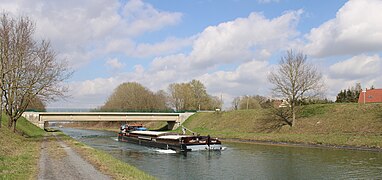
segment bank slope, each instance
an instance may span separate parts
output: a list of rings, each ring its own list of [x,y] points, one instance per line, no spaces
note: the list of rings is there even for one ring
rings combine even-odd
[[[265,109],[255,110],[243,110],[222,112],[206,113],[197,113],[188,119],[184,124],[188,128],[202,134],[208,134],[222,138],[248,140],[279,142],[310,144],[315,144],[335,146],[347,146],[367,148],[382,148],[382,104],[320,104],[306,106],[299,112],[296,127],[283,126],[281,129],[271,128],[272,117],[269,110]]]
[[[36,179],[38,171],[37,166],[36,166],[38,162],[40,149],[40,143],[39,138],[43,136],[44,131],[36,127],[23,118],[19,118],[17,125],[17,129],[20,134],[15,134],[12,130],[7,127],[7,120],[5,119],[2,120],[2,128],[0,128],[0,163],[0,179]]]
[[[6,127],[8,121],[5,119],[2,120],[2,128],[0,128],[0,179],[37,179],[38,173],[38,165],[43,137],[46,137],[52,143],[56,143],[56,138],[52,138],[52,133],[48,133],[32,124],[23,117],[17,121],[17,129],[18,133],[16,134],[10,129]],[[155,178],[140,170],[111,156],[105,152],[92,148],[64,135],[65,134],[60,133],[62,138],[78,151],[81,155],[95,166],[115,179],[155,179]],[[60,151],[57,149],[53,151]]]

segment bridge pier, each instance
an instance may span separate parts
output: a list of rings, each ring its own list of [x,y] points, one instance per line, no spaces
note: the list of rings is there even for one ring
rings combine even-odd
[[[168,125],[167,128],[168,126],[168,130],[174,130],[178,128],[180,123],[178,122],[171,121],[167,121]]]

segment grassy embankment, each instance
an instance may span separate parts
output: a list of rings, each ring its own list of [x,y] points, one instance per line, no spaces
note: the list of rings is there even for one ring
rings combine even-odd
[[[2,122],[3,127],[0,130],[0,179],[37,179],[38,173],[38,164],[40,153],[40,149],[43,137],[48,138],[48,143],[53,144],[49,147],[48,152],[59,156],[56,158],[63,158],[65,155],[60,147],[56,141],[56,138],[52,137],[52,133],[47,133],[29,122],[23,118],[18,120],[17,126],[18,134],[14,134],[11,130],[6,127],[7,122],[4,118]],[[60,133],[54,132],[62,139],[102,172],[116,179],[155,179],[153,177],[136,168],[121,161],[102,151],[90,147],[76,141]]]
[[[28,122],[24,119],[20,119],[17,124],[17,129],[20,134],[16,134],[11,130],[7,127],[8,122],[3,115],[2,124],[2,128],[0,128],[0,179],[36,179],[38,172],[38,162],[41,142],[41,138],[42,138],[45,132],[39,128]]]
[[[188,128],[202,134],[208,134],[218,137],[228,139],[236,139],[263,142],[279,142],[303,144],[311,144],[329,146],[346,146],[368,148],[382,148],[382,104],[325,104],[323,105],[311,105],[307,106],[298,114],[297,125],[294,127],[285,126],[278,130],[274,129],[270,133],[269,124],[270,118],[268,110],[241,110],[216,113],[198,113],[189,118],[184,124]]]

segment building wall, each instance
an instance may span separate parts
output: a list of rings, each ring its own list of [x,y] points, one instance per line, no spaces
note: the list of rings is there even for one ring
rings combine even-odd
[[[359,98],[358,103],[382,103],[382,89],[372,89],[370,90],[366,89],[366,91],[361,91]]]

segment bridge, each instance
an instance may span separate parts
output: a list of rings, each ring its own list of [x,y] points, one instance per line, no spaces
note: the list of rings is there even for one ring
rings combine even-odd
[[[23,116],[28,120],[37,126],[43,129],[48,126],[48,122],[86,122],[84,121],[99,122],[103,121],[106,122],[113,122],[117,121],[126,122],[146,122],[168,122],[168,129],[176,129],[181,124],[189,117],[195,113],[190,112],[182,113],[148,113],[126,112],[24,112]]]

